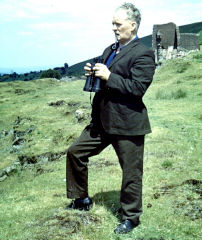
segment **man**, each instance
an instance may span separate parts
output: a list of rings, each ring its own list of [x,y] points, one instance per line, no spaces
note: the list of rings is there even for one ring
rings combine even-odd
[[[118,42],[107,48],[102,55],[103,63],[96,63],[93,69],[95,76],[100,78],[102,83],[102,90],[95,94],[93,101],[91,123],[86,127],[77,141],[70,146],[67,153],[67,198],[74,199],[68,207],[70,209],[89,210],[92,205],[92,200],[88,195],[88,167],[87,169],[88,158],[99,153],[111,143],[117,155],[123,172],[122,187],[121,186],[120,200],[122,216],[122,222],[114,229],[115,233],[126,233],[130,231],[139,224],[139,218],[142,213],[142,185],[143,163],[144,135],[151,132],[146,108],[142,100],[144,94],[151,83],[155,69],[154,56],[153,52],[145,47],[140,41],[137,36],[137,32],[141,18],[139,10],[132,3],[125,3],[116,10],[113,19],[113,30]],[[87,76],[92,75],[91,64],[88,62],[84,68]]]

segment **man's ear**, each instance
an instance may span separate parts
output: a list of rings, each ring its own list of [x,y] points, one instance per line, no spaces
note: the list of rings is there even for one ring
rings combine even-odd
[[[132,29],[135,33],[137,30],[137,26],[136,22],[132,22]]]

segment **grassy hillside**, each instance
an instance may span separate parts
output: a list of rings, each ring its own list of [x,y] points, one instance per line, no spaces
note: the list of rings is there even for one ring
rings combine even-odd
[[[15,162],[17,166],[4,181],[0,182],[0,239],[7,240],[112,240],[200,240],[202,235],[201,228],[202,211],[201,206],[202,182],[201,176],[202,168],[201,161],[202,151],[201,147],[202,141],[201,131],[202,127],[202,52],[196,52],[184,59],[169,61],[156,71],[153,83],[144,97],[144,101],[147,105],[153,131],[146,138],[144,165],[144,186],[143,191],[144,213],[141,218],[141,225],[132,232],[123,237],[114,235],[113,230],[119,222],[120,216],[115,212],[119,207],[119,193],[121,182],[121,171],[115,154],[111,146],[106,149],[98,156],[91,158],[89,165],[89,192],[94,202],[94,207],[90,212],[68,211],[63,209],[71,201],[66,199],[65,192],[65,150],[78,135],[89,120],[90,109],[89,94],[82,91],[84,81],[63,82],[52,79],[44,79],[28,82],[19,82],[1,83],[0,101],[0,166],[2,176],[6,168]],[[85,113],[85,119],[77,123],[74,116],[74,111],[80,107]]]

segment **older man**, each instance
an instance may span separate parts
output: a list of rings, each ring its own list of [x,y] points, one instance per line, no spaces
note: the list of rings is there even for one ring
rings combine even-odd
[[[137,33],[141,18],[139,10],[132,3],[125,3],[116,10],[113,19],[113,30],[116,36],[117,43],[106,48],[102,56],[103,63],[97,63],[93,69],[95,76],[100,78],[102,83],[102,89],[95,94],[93,101],[91,123],[86,127],[77,141],[70,146],[67,153],[67,169],[66,173],[67,181],[67,197],[74,199],[68,207],[70,209],[89,210],[92,205],[92,200],[88,194],[88,170],[87,166],[89,157],[99,154],[105,148],[111,143],[118,157],[123,174],[120,198],[122,217],[122,222],[114,229],[115,233],[126,233],[130,231],[139,224],[139,218],[142,213],[142,186],[143,164],[144,136],[151,132],[149,121],[146,108],[142,100],[144,94],[151,83],[155,69],[154,56],[153,52],[145,47],[138,38]],[[88,62],[84,68],[87,76],[92,75],[91,64]]]

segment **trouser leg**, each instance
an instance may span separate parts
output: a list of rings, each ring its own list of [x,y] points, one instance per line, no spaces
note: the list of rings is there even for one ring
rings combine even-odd
[[[119,159],[123,174],[122,179],[122,185],[121,190],[120,201],[123,212],[123,220],[129,219],[135,223],[139,217],[142,213],[142,186],[143,164],[144,140],[144,136],[134,136],[130,137],[126,136],[117,136],[117,140],[113,144],[114,147]]]
[[[98,154],[109,144],[105,135],[100,133],[99,130],[93,128],[88,125],[84,130],[80,136],[69,148],[67,152],[66,165],[66,179],[67,197],[71,198],[88,197],[88,158]]]

